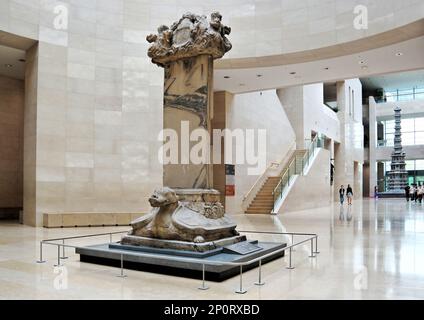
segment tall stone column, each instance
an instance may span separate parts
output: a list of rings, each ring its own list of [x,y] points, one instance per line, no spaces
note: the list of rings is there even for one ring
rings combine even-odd
[[[230,32],[230,28],[221,24],[222,16],[217,12],[213,12],[209,22],[205,16],[201,16],[190,13],[185,14],[169,28],[163,25],[158,28],[158,34],[147,35],[147,40],[152,43],[147,55],[152,58],[152,62],[164,68],[165,77],[164,86],[164,129],[173,129],[177,134],[178,140],[170,143],[171,139],[165,142],[169,147],[178,149],[178,163],[164,163],[164,171],[163,184],[173,188],[194,189],[210,189],[213,185],[212,164],[204,163],[193,163],[189,155],[194,145],[198,145],[201,138],[197,135],[190,139],[191,133],[197,129],[203,129],[210,135],[210,126],[213,95],[213,60],[221,57],[231,49],[231,44],[226,37]],[[165,152],[170,152],[167,148],[163,148]]]

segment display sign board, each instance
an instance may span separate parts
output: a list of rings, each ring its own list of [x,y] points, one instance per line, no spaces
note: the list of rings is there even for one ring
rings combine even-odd
[[[230,251],[238,254],[243,255],[257,251],[262,249],[261,247],[257,245],[247,241],[243,241],[229,246],[224,247],[225,251]]]
[[[235,194],[235,165],[229,164],[225,164],[226,182],[225,191],[225,195],[228,196],[234,196]]]

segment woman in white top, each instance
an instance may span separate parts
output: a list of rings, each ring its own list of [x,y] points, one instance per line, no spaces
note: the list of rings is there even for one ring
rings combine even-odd
[[[410,197],[411,201],[414,201],[415,193],[416,190],[414,185],[412,185],[410,189]]]

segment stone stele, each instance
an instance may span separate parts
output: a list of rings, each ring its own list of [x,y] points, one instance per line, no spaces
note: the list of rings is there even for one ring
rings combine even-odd
[[[147,35],[147,41],[152,43],[148,51],[148,55],[155,64],[164,68],[164,112],[163,129],[173,129],[178,135],[178,140],[183,139],[189,141],[189,137],[192,132],[199,128],[207,130],[209,134],[211,130],[210,123],[213,113],[213,60],[221,57],[233,47],[226,37],[232,30],[221,23],[222,17],[217,11],[210,15],[210,22],[207,17],[190,13],[186,13],[170,27],[162,25],[158,29],[158,33]],[[164,164],[163,185],[175,188],[199,188],[208,189],[213,187],[212,175],[212,165],[206,164],[191,164],[188,152],[199,141],[190,141],[188,150],[183,150],[180,141],[169,142],[178,148],[178,164]],[[186,126],[182,125],[183,120]]]

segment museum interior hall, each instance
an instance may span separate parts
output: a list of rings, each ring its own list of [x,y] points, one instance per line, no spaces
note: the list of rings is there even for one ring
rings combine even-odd
[[[312,300],[424,299],[424,23],[424,4],[423,0],[313,1],[277,0],[0,0],[0,300],[37,299],[201,300],[230,299]]]

